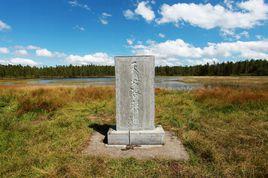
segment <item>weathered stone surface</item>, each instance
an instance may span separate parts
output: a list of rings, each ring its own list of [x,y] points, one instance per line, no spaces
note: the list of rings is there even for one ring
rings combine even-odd
[[[111,145],[126,145],[130,144],[129,137],[129,131],[123,130],[124,131],[117,130],[113,130],[115,129],[110,128],[107,134],[108,144]]]
[[[129,56],[127,57],[115,57],[115,63],[116,85],[116,130],[149,130],[154,129],[154,74],[154,56]]]
[[[163,145],[165,142],[164,138],[165,134],[165,133],[162,127],[161,126],[157,126],[155,129],[149,130],[126,131],[119,131],[111,129],[108,132],[108,144],[111,145]]]
[[[115,57],[116,90],[116,130],[110,129],[108,133],[108,145],[160,145],[164,144],[164,136],[165,134],[163,129],[160,125],[155,129],[154,122],[155,113],[154,88],[154,81],[155,71],[154,56],[122,56],[118,57]]]
[[[159,126],[152,130],[148,130],[130,131],[130,135],[129,139],[130,141],[130,145],[163,145],[165,141],[164,139],[165,133],[162,127],[160,126]]]

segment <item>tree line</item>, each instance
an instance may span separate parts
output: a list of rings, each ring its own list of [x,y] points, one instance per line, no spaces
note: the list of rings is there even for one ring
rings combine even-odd
[[[217,63],[201,65],[189,66],[157,66],[155,71],[156,75],[163,76],[174,76],[178,75],[183,76],[222,76],[241,75],[268,76],[268,60],[246,60],[246,61]],[[81,66],[67,65],[69,66],[50,66],[36,67],[17,65],[0,65],[0,78],[61,78],[81,77],[104,76],[114,76],[115,70],[114,66],[85,65]]]

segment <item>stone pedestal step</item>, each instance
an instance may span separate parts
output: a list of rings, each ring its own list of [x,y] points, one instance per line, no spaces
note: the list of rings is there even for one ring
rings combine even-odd
[[[136,130],[127,131],[129,130],[124,131],[120,130],[120,131],[110,128],[107,135],[109,145],[163,145],[165,140],[165,133],[162,127],[163,126],[158,125],[155,129],[151,130],[142,130],[134,131]]]

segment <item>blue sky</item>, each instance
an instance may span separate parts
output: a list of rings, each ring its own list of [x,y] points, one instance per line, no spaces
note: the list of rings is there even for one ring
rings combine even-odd
[[[171,0],[167,1],[157,0],[151,0],[145,1],[135,0],[39,0],[0,0],[0,64],[15,64],[44,66],[65,65],[71,64],[78,65],[89,64],[112,65],[114,55],[134,55],[145,54],[156,55],[156,65],[190,65],[228,61],[234,61],[246,59],[268,59],[268,2],[264,0],[246,0],[242,1],[228,0]]]

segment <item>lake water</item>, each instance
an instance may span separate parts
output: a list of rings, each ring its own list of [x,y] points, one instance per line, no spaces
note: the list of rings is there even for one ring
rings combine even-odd
[[[0,81],[0,85],[10,86],[23,85],[60,85],[67,86],[65,85],[78,86],[111,86],[115,85],[115,78],[113,77],[91,77],[89,78],[72,78],[52,79],[37,79],[9,80],[5,81],[5,80]],[[198,88],[203,87],[203,85],[199,83],[186,83],[179,81],[180,77],[156,77],[155,80],[155,87],[158,88],[170,89],[181,90],[190,90]]]

